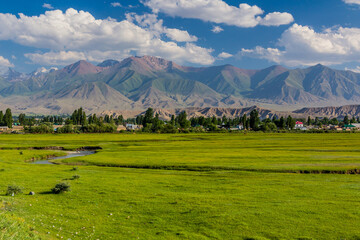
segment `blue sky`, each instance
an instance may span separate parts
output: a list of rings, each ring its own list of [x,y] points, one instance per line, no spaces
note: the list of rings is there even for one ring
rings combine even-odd
[[[49,0],[43,1],[11,0],[2,4],[0,8],[0,71],[10,67],[23,72],[30,72],[40,67],[61,67],[82,59],[90,61],[95,64],[107,59],[121,60],[132,55],[152,55],[162,57],[184,65],[195,66],[204,66],[230,64],[242,68],[258,69],[278,64],[291,68],[311,66],[320,63],[339,69],[349,69],[360,72],[360,16],[360,0],[240,0],[116,0],[111,1],[97,0],[90,1],[80,0]]]

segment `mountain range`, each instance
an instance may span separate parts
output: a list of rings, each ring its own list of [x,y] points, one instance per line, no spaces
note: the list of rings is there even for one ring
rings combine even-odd
[[[214,117],[221,118],[224,116],[228,118],[234,118],[243,116],[245,114],[249,116],[252,110],[257,110],[261,119],[269,118],[271,119],[274,117],[278,118],[283,117],[287,118],[290,114],[294,118],[306,120],[309,116],[313,119],[317,117],[322,118],[326,117],[330,119],[335,118],[343,119],[346,116],[351,117],[360,117],[360,105],[346,105],[339,107],[329,107],[307,108],[291,111],[280,111],[272,110],[255,106],[240,108],[199,107],[194,107],[183,109],[184,108],[172,109],[167,109],[155,108],[153,113],[159,114],[159,118],[165,120],[170,120],[173,115],[177,115],[184,111],[186,111],[188,117]],[[122,115],[125,119],[130,118],[135,118],[136,116],[145,114],[145,110],[130,110],[108,111],[108,110],[100,113],[100,115],[111,115],[115,117]]]
[[[349,71],[335,70],[322,65],[318,65],[302,69],[288,69],[281,66],[272,66],[268,68],[259,70],[250,70],[242,69],[229,65],[206,67],[188,67],[179,65],[171,61],[151,56],[129,57],[120,62],[115,60],[107,60],[96,66],[86,61],[80,61],[60,69],[47,69],[43,68],[29,74],[23,74],[11,69],[0,78],[0,108],[10,107],[16,112],[49,114],[70,113],[76,108],[82,107],[88,112],[98,113],[103,111],[142,110],[151,107],[165,109],[198,108],[214,107],[219,108],[243,108],[255,105],[276,110],[292,110],[304,107],[338,106],[358,103],[360,99],[360,74]]]

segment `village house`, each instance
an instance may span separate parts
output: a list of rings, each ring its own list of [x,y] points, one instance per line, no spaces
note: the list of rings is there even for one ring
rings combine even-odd
[[[6,126],[0,126],[0,133],[8,132],[9,130],[10,129]]]
[[[340,127],[335,125],[330,125],[330,129],[329,127],[330,130],[343,131],[343,128]]]
[[[295,124],[295,129],[302,129],[304,126],[303,122],[297,121]]]
[[[347,124],[349,125],[344,125],[343,130],[349,131],[353,130],[357,129],[355,128],[357,127],[352,124]]]
[[[360,128],[360,123],[354,123],[351,125],[355,126],[355,127],[358,131]]]
[[[239,130],[243,130],[244,128],[242,124],[239,125],[235,127]]]
[[[117,130],[118,132],[127,130],[128,129],[124,126],[122,125],[118,125],[120,126],[117,126]]]
[[[238,131],[243,130],[243,125],[238,125],[232,128],[229,129],[232,131]]]
[[[133,130],[140,130],[141,128],[141,126],[140,125],[132,124],[126,124],[126,129],[130,131]]]
[[[13,131],[20,132],[24,131],[24,127],[19,125],[14,125],[12,129]]]

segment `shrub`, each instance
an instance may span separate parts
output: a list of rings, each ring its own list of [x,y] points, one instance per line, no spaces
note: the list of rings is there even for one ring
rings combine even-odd
[[[78,167],[74,167],[70,170],[73,171],[77,171],[78,169]]]
[[[26,129],[25,129],[27,132],[40,134],[49,133],[53,133],[54,131],[53,126],[49,123],[43,123],[37,126],[33,126]]]
[[[22,193],[22,191],[21,187],[14,185],[9,185],[7,189],[6,195],[11,196],[21,193]]]
[[[62,182],[64,183],[59,183],[55,185],[55,186],[51,191],[55,194],[59,194],[61,193],[70,191],[70,185],[67,183],[66,183]]]
[[[103,123],[99,123],[101,124],[90,124],[82,126],[80,130],[85,133],[113,133],[117,131],[117,126],[116,126],[113,124]]]
[[[74,127],[72,124],[68,124],[70,125],[66,125],[62,127],[57,128],[56,132],[59,133],[73,133],[75,132]]]
[[[191,132],[198,133],[203,133],[204,132],[204,128],[199,126],[195,127],[194,127],[190,129]]]
[[[177,133],[178,131],[178,129],[174,126],[170,124],[166,124],[162,129],[161,132],[164,133]]]
[[[76,180],[80,178],[80,175],[74,175],[72,178],[72,180]]]

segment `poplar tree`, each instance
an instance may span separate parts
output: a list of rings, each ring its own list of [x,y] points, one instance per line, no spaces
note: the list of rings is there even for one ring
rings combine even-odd
[[[11,109],[10,108],[6,109],[6,111],[4,117],[4,122],[5,124],[3,125],[9,126],[7,127],[12,128],[13,121],[12,116]]]

